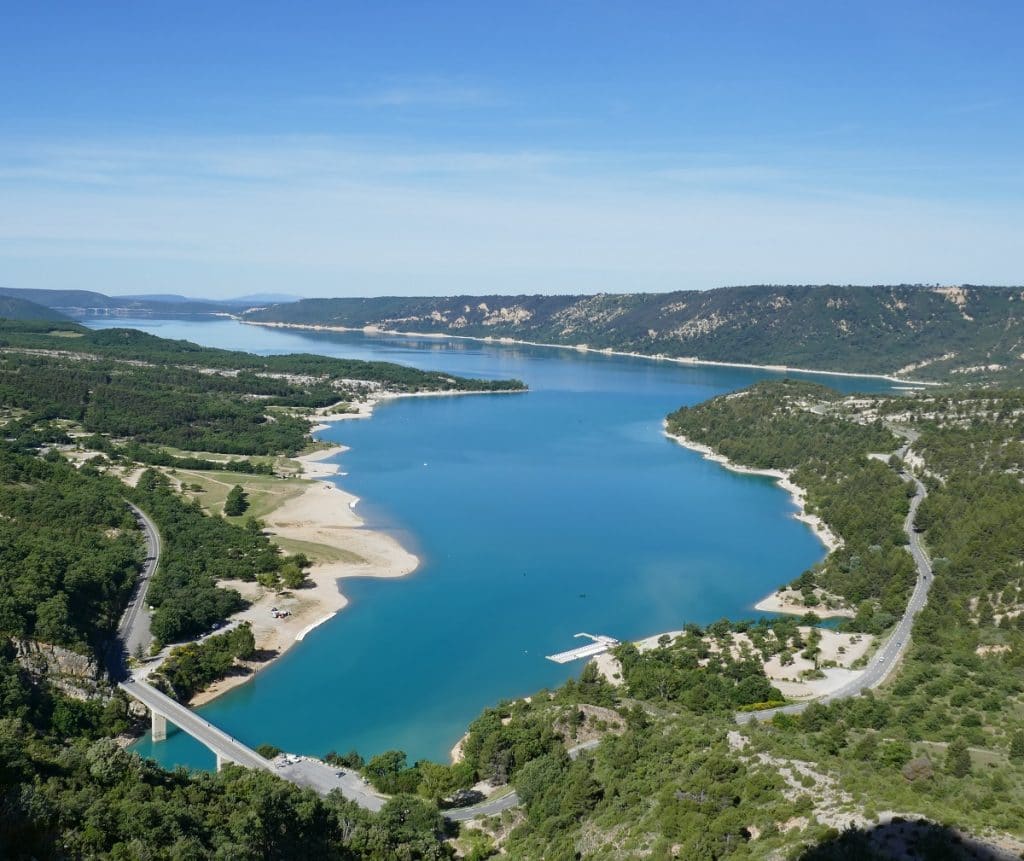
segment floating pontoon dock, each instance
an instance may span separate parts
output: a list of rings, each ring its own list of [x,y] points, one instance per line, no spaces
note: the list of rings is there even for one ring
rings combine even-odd
[[[620,644],[615,638],[603,635],[594,635],[584,632],[573,635],[578,638],[588,638],[592,640],[591,644],[555,654],[546,656],[548,660],[561,664],[584,658],[588,658],[605,652]]]

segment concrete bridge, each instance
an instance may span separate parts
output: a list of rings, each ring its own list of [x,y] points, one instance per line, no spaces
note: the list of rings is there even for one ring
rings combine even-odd
[[[147,707],[151,715],[153,741],[166,740],[168,721],[190,735],[214,753],[218,772],[226,762],[245,767],[264,770],[298,786],[311,789],[324,796],[336,790],[365,809],[379,811],[387,799],[365,782],[359,773],[350,769],[334,767],[312,757],[281,754],[270,761],[195,713],[138,678],[130,678],[119,685],[127,694]]]
[[[298,786],[310,788],[322,795],[336,790],[366,809],[378,811],[386,800],[365,783],[356,771],[333,767],[313,758],[281,755],[270,762],[255,751],[147,683],[144,669],[125,678],[125,657],[137,649],[148,650],[152,639],[146,602],[147,586],[159,563],[161,544],[156,526],[144,511],[129,503],[138,521],[147,545],[147,557],[139,584],[119,627],[119,643],[110,651],[109,662],[112,677],[123,679],[118,686],[150,711],[153,741],[166,740],[168,721],[190,735],[214,753],[218,772],[225,763],[268,771]],[[208,636],[222,633],[230,629],[230,625]],[[157,664],[149,664],[150,672]]]
[[[252,749],[241,743],[179,703],[148,684],[137,673],[118,683],[120,688],[150,710],[153,741],[166,740],[168,721],[198,740],[215,754],[218,772],[226,761],[247,767],[274,770],[269,762]],[[128,503],[138,522],[147,546],[147,555],[139,583],[119,626],[119,638],[122,645],[112,662],[112,669],[123,679],[124,656],[138,650],[146,651],[151,643],[150,617],[145,605],[148,585],[159,564],[161,547],[160,537],[155,525],[146,513],[132,503]]]
[[[203,744],[215,754],[218,772],[226,762],[252,768],[274,771],[272,764],[258,753],[235,739],[187,708],[141,680],[130,678],[118,685],[129,695],[149,708],[151,716],[152,737],[154,741],[166,740],[168,721]]]

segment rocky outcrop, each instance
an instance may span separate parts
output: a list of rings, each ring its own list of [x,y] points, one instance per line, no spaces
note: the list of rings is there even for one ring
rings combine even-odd
[[[84,700],[96,695],[103,686],[104,675],[102,668],[95,658],[62,647],[30,640],[12,638],[11,643],[15,651],[15,661],[31,675],[35,682],[45,681],[72,697]]]

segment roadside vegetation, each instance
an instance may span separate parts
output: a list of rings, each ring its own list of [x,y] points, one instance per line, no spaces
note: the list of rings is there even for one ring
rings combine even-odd
[[[158,644],[167,644],[206,633],[214,625],[246,605],[237,590],[217,584],[224,580],[257,581],[272,587],[285,578],[297,585],[303,578],[296,573],[309,566],[309,560],[303,555],[287,556],[264,534],[258,521],[249,518],[243,527],[230,523],[222,517],[206,515],[197,502],[188,502],[174,489],[166,476],[154,470],[146,470],[129,496],[157,523],[163,543],[161,563],[150,584],[147,600],[154,609],[150,626]]]
[[[134,520],[124,502],[124,487],[120,482],[87,466],[77,470],[59,457],[40,458],[14,441],[0,442],[0,633],[12,638],[41,641],[96,656],[113,633],[141,566],[142,547]]]
[[[191,643],[172,649],[170,655],[160,666],[157,673],[169,688],[169,692],[175,699],[186,703],[197,693],[207,688],[213,682],[223,677],[235,666],[236,660],[246,660],[252,658],[255,652],[255,643],[251,627],[247,624],[242,624],[229,631],[208,637],[201,642]]]

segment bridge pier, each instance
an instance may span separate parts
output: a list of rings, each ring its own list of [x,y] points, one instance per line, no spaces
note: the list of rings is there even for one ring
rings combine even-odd
[[[153,742],[167,739],[167,726],[169,722],[201,743],[215,754],[218,772],[228,762],[244,767],[272,771],[273,767],[265,758],[188,709],[141,679],[130,678],[118,685],[123,691],[146,706],[150,713]]]
[[[166,716],[151,709],[151,737],[154,742],[165,741],[167,737],[167,721]]]

